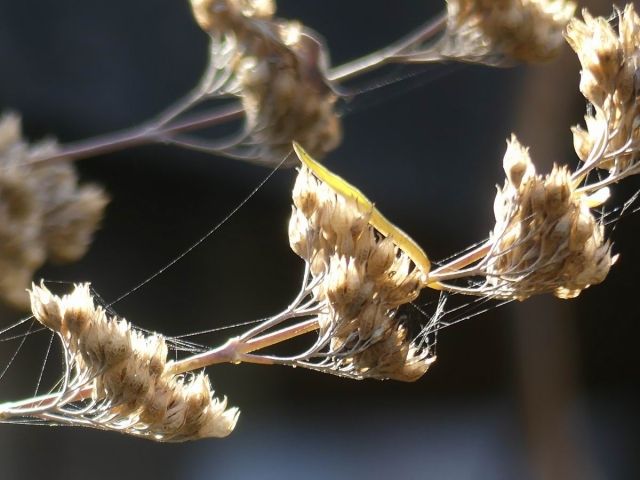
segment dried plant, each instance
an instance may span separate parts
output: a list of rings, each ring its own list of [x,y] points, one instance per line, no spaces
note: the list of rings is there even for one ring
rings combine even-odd
[[[167,346],[163,337],[155,334],[146,335],[134,329],[126,320],[108,316],[102,308],[95,307],[87,284],[76,286],[73,292],[62,297],[52,295],[44,285],[31,287],[31,308],[37,320],[58,335],[64,347],[65,372],[58,392],[40,399],[33,399],[25,405],[7,405],[0,409],[0,418],[24,416],[74,425],[112,430],[165,442],[185,441],[208,437],[225,437],[232,431],[238,418],[238,409],[226,407],[226,400],[215,399],[207,375],[176,375],[167,361]]]
[[[496,65],[510,64],[515,61],[526,62],[539,62],[546,61],[556,56],[563,44],[562,32],[573,16],[576,6],[574,2],[563,0],[449,0],[447,4],[449,12],[447,30],[443,38],[431,52],[427,51],[413,55],[416,60],[425,60],[434,55],[454,59]]]
[[[583,13],[584,21],[573,19],[568,26],[566,36],[568,42],[578,55],[582,68],[580,90],[592,107],[592,112],[585,117],[587,131],[578,126],[573,128],[575,150],[583,162],[578,178],[582,178],[596,168],[608,171],[608,175],[598,183],[583,186],[582,190],[590,191],[619,181],[625,177],[638,173],[637,159],[640,136],[638,125],[640,121],[640,111],[638,105],[638,66],[640,59],[639,38],[640,30],[640,18],[636,12],[633,4],[629,4],[622,12],[618,12],[618,32],[604,18],[593,18],[585,9]]]
[[[289,228],[290,247],[305,263],[301,289],[288,307],[220,346],[174,361],[167,361],[168,340],[157,334],[146,334],[95,306],[88,285],[79,285],[68,296],[54,296],[43,284],[30,290],[32,315],[45,327],[56,333],[64,348],[64,373],[54,393],[0,406],[0,419],[28,418],[112,430],[161,441],[180,441],[229,435],[239,413],[214,397],[207,375],[188,373],[221,362],[290,365],[355,379],[371,378],[416,381],[435,361],[435,334],[444,327],[446,294],[453,293],[512,301],[549,292],[565,300],[604,280],[617,259],[605,230],[603,208],[609,200],[609,187],[638,171],[639,127],[637,78],[640,20],[632,4],[617,12],[618,26],[584,12],[582,21],[572,17],[576,4],[561,0],[450,0],[447,14],[432,20],[386,48],[338,67],[329,66],[327,48],[317,34],[297,23],[276,17],[273,0],[190,0],[196,22],[210,37],[210,60],[202,80],[189,95],[139,129],[67,149],[50,144],[34,148],[22,141],[16,117],[4,117],[0,125],[0,295],[18,305],[26,300],[20,295],[44,259],[68,261],[83,255],[107,201],[98,187],[79,187],[69,161],[109,149],[157,140],[268,165],[298,165]],[[503,160],[506,182],[497,191],[494,207],[495,221],[487,240],[433,268],[429,257],[411,237],[385,217],[361,191],[313,159],[332,151],[341,140],[341,124],[336,108],[341,82],[388,63],[452,61],[475,62],[496,66],[548,60],[558,53],[564,35],[582,63],[581,90],[590,105],[585,128],[574,127],[574,144],[582,163],[576,170],[556,164],[549,174],[538,173],[527,149],[512,135]],[[244,116],[242,131],[230,138],[202,139],[185,135],[187,131],[238,118]],[[404,312],[425,288],[441,292],[435,311],[418,322]],[[203,100],[231,101],[208,115],[179,121],[180,117]],[[300,353],[275,354],[271,349],[301,335],[312,340]],[[299,160],[289,155],[292,144]],[[594,170],[605,175],[594,180]]]
[[[573,298],[590,285],[602,282],[617,258],[611,255],[611,244],[604,239],[604,226],[594,215],[591,209],[600,206],[609,196],[606,188],[590,196],[578,190],[567,167],[554,166],[552,172],[544,176],[537,174],[528,152],[513,135],[504,158],[504,167],[507,177],[504,187],[498,189],[494,205],[496,224],[485,247],[486,253],[473,271],[466,273],[471,276],[483,276],[487,279],[473,287],[461,288],[451,287],[452,290],[501,298],[523,300],[534,294],[552,293],[561,298]]]
[[[424,374],[435,359],[422,334],[415,339],[407,338],[407,328],[396,318],[398,308],[413,301],[419,294],[425,274],[395,242],[393,235],[386,236],[372,225],[379,214],[371,203],[340,194],[312,174],[307,165],[318,167],[302,150],[298,150],[306,165],[300,169],[293,192],[294,207],[289,226],[289,238],[292,249],[305,260],[310,274],[308,287],[318,310],[319,342],[315,345],[311,356],[322,357],[314,368],[335,370],[347,376],[382,378],[412,381]],[[319,353],[325,338],[327,353]]]
[[[246,116],[245,132],[232,145],[223,149],[225,154],[249,160],[277,164],[290,150],[292,141],[296,140],[315,155],[321,156],[332,150],[339,144],[341,136],[341,123],[333,107],[338,96],[326,76],[326,48],[315,33],[296,22],[274,18],[275,4],[269,1],[222,0],[191,0],[195,20],[212,38],[211,76],[205,77],[204,82],[209,93],[232,93],[240,96]]]
[[[54,141],[44,141],[32,146],[22,139],[20,121],[17,116],[9,114],[0,119],[0,298],[19,308],[27,308],[29,300],[26,292],[35,271],[43,265],[47,260],[60,263],[76,261],[84,255],[89,246],[94,232],[101,221],[108,198],[100,187],[90,184],[78,186],[78,180],[72,164],[65,162],[43,165],[28,165],[29,156],[58,150]]]

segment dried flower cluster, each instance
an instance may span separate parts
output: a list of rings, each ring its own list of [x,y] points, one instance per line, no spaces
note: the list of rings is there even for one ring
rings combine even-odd
[[[599,168],[609,170],[610,181],[616,181],[628,175],[638,172],[638,148],[640,144],[640,108],[638,104],[640,53],[640,18],[631,3],[618,16],[618,32],[603,17],[594,18],[585,10],[583,14],[584,22],[574,18],[567,27],[566,39],[578,55],[582,68],[580,90],[593,107],[593,113],[585,116],[587,131],[578,126],[573,128],[574,143],[577,154],[585,163],[585,168]]]
[[[343,374],[357,377],[386,378],[413,382],[424,374],[435,359],[421,337],[411,340],[405,326],[396,318],[397,308],[414,300],[422,289],[423,273],[413,265],[409,257],[395,245],[391,237],[384,238],[369,225],[371,210],[358,203],[355,199],[343,196],[315,177],[304,165],[299,171],[293,192],[294,205],[289,225],[289,236],[292,249],[310,265],[314,288],[313,294],[317,302],[327,305],[319,317],[321,337],[330,337],[330,355],[334,362],[333,368]]]
[[[102,308],[95,308],[88,284],[76,286],[71,294],[61,297],[53,295],[43,286],[33,286],[31,293],[32,311],[39,322],[59,335],[65,348],[67,365],[64,387],[53,403],[42,401],[26,415],[108,430],[112,430],[165,442],[175,442],[210,437],[223,437],[231,433],[237,421],[238,409],[226,407],[226,399],[218,400],[213,395],[208,377],[204,374],[184,376],[172,374],[167,358],[167,347],[163,337],[156,334],[147,335],[135,330],[126,320],[108,316]],[[7,413],[15,415],[21,412],[9,409]]]
[[[603,226],[595,218],[590,209],[606,199],[607,191],[591,197],[576,191],[567,168],[555,166],[550,174],[543,176],[537,174],[528,152],[513,135],[504,158],[504,167],[507,177],[504,187],[498,190],[494,205],[496,224],[491,237],[493,244],[492,249],[487,258],[487,270],[490,293],[500,297],[523,299],[535,294],[550,292],[561,298],[573,298],[588,286],[603,282],[616,258],[611,256],[611,247],[604,237]]]
[[[235,148],[236,155],[249,160],[269,163],[278,162],[290,152],[293,139],[300,143],[314,155],[319,157],[336,148],[341,139],[341,123],[334,110],[336,95],[325,75],[326,65],[326,49],[314,33],[295,22],[274,18],[275,3],[268,0],[190,0],[196,21],[214,40],[221,36],[232,52],[226,66],[239,83],[238,93],[241,97],[247,118],[246,128],[247,134],[244,144]]]
[[[29,299],[26,290],[31,282],[33,273],[48,260],[55,262],[72,262],[83,256],[101,219],[108,200],[103,190],[95,185],[78,185],[77,176],[72,165],[66,162],[42,166],[25,164],[33,154],[56,150],[54,142],[43,142],[32,146],[21,139],[20,119],[14,115],[4,115],[0,121],[0,297],[18,308],[27,308]]]
[[[551,59],[558,53],[563,44],[562,31],[572,17],[576,7],[575,3],[567,0],[447,0],[449,18],[448,31],[440,43],[439,48],[441,54],[446,57],[492,64],[510,63],[514,61],[529,62],[539,62]]]

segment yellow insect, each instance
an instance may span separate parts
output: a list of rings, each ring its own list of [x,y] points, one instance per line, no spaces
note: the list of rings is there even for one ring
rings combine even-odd
[[[403,250],[423,273],[425,277],[425,284],[432,288],[438,288],[437,283],[428,283],[427,276],[431,269],[431,262],[421,247],[410,237],[387,219],[361,191],[313,159],[298,143],[294,142],[293,147],[300,161],[319,179],[326,183],[337,193],[347,198],[353,199],[360,205],[371,212],[369,224],[386,237],[390,237],[397,247]]]

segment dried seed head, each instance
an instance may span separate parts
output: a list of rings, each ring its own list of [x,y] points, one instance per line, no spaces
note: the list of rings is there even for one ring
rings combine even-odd
[[[226,400],[219,400],[214,397],[208,377],[204,375],[173,375],[167,367],[167,346],[164,338],[156,334],[147,335],[136,330],[124,319],[110,318],[102,308],[95,308],[88,285],[78,285],[71,294],[61,297],[53,295],[43,286],[33,286],[30,293],[34,316],[44,325],[58,332],[77,372],[77,381],[92,387],[93,404],[76,415],[72,410],[56,411],[57,418],[72,424],[85,425],[114,430],[159,441],[184,441],[207,437],[223,437],[231,433],[237,421],[238,409],[226,407]],[[71,381],[67,383],[77,389],[83,386]],[[60,396],[66,396],[69,392],[62,392]]]
[[[270,19],[276,11],[275,2],[271,0],[191,0],[191,5],[194,17],[202,29],[206,31],[213,30],[228,32],[234,32],[243,27],[247,19]]]
[[[423,275],[404,251],[396,245],[391,237],[384,237],[369,224],[373,210],[355,198],[342,195],[303,166],[299,172],[293,192],[293,209],[289,227],[289,236],[292,249],[310,264],[315,298],[323,307],[318,320],[321,327],[320,336],[330,335],[329,355],[333,372],[354,377],[391,378],[410,381],[416,380],[425,372],[434,359],[428,347],[420,348],[416,347],[396,318],[397,308],[415,299],[421,290]]]
[[[582,67],[580,89],[584,96],[595,108],[586,118],[587,131],[577,127],[573,129],[575,149],[579,157],[584,160],[590,157],[595,167],[609,170],[611,180],[616,181],[633,172],[637,162],[637,144],[640,139],[638,124],[640,120],[640,109],[638,99],[638,67],[640,63],[640,18],[630,2],[622,12],[617,12],[618,24],[617,30],[604,18],[591,16],[587,10],[583,10],[583,20],[573,19],[567,27],[566,39],[578,56]]]
[[[200,26],[215,39],[222,35],[234,39],[230,43],[237,50],[230,63],[231,72],[239,82],[238,93],[242,100],[246,115],[246,127],[248,142],[260,149],[253,160],[272,163],[281,161],[291,150],[291,142],[295,140],[319,158],[336,147],[341,142],[341,122],[333,109],[337,96],[325,74],[328,52],[316,33],[302,27],[299,23],[274,18],[275,2],[262,0],[190,0],[194,15]],[[287,165],[294,165],[296,160],[292,158]]]
[[[562,45],[562,32],[574,13],[576,6],[574,2],[563,0],[447,0],[449,20],[448,31],[440,45],[441,53],[446,56],[492,64],[499,64],[512,61],[533,62],[547,61],[557,55]]]
[[[269,147],[268,156],[277,162],[290,152],[290,145],[293,140],[297,141],[317,157],[321,157],[338,146],[341,140],[341,123],[334,110],[334,103],[337,98],[324,76],[323,66],[319,64],[322,46],[309,36],[300,36],[293,45],[286,42],[292,42],[290,30],[278,29],[281,44],[271,52],[260,57],[251,57],[256,64],[251,70],[245,69],[238,73],[242,88],[242,98],[247,117],[247,127],[252,133],[252,139]],[[293,159],[290,164],[296,163]]]
[[[354,366],[364,377],[382,379],[391,379],[401,381],[412,382],[417,380],[424,375],[430,366],[435,361],[436,357],[429,354],[428,349],[421,349],[415,344],[407,341],[407,331],[402,325],[396,325],[394,330],[388,335],[368,348],[355,355],[352,360]]]
[[[55,151],[56,145],[49,141],[31,146],[21,139],[20,121],[17,116],[9,114],[0,118],[0,272],[0,298],[19,308],[28,308],[29,300],[26,290],[32,279],[33,274],[47,259],[57,262],[72,262],[83,256],[101,219],[108,200],[102,189],[93,185],[78,186],[77,176],[70,162],[51,165],[25,164],[35,154]]]
[[[575,18],[567,25],[566,39],[578,56],[583,69],[582,75],[581,90],[588,100],[597,105],[602,105],[603,101],[607,95],[613,93],[622,66],[623,56],[623,50],[621,40],[609,23],[602,17],[593,18],[585,8],[582,13],[584,22]],[[619,26],[627,25],[626,21]],[[633,8],[629,11],[634,14]]]
[[[557,296],[564,298],[575,296],[590,285],[599,283],[604,279],[615,258],[611,256],[609,243],[605,241],[603,227],[595,218],[590,209],[594,202],[586,195],[577,191],[566,167],[554,167],[551,173],[544,176],[536,175],[534,166],[526,150],[520,146],[516,138],[512,137],[505,157],[506,183],[502,189],[498,189],[495,205],[496,225],[491,235],[494,245],[487,259],[489,281],[488,292],[500,297],[524,299],[538,293],[553,292]],[[509,165],[525,165],[524,174],[515,181],[511,180]]]

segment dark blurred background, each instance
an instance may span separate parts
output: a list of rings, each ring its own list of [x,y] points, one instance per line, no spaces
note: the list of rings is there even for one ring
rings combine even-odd
[[[215,388],[243,410],[237,428],[230,438],[167,446],[111,433],[80,429],[0,425],[0,478],[17,478],[314,478],[592,479],[640,478],[639,441],[637,280],[640,276],[640,252],[636,251],[640,218],[632,214],[618,223],[612,238],[621,258],[603,285],[592,287],[573,301],[540,298],[496,309],[441,332],[436,365],[417,383],[350,381],[303,370],[249,365],[215,367],[210,371]],[[425,68],[410,78],[393,83],[408,72],[389,70],[352,84],[355,90],[368,90],[345,107],[345,141],[325,162],[366,192],[389,217],[423,245],[432,258],[442,258],[486,237],[493,223],[494,185],[503,182],[501,162],[507,136],[515,130],[543,171],[558,163],[575,162],[569,126],[580,121],[585,107],[577,90],[579,65],[568,50],[561,59],[548,66],[495,69],[474,66]],[[21,112],[29,139],[53,134],[64,143],[131,126],[151,117],[191,88],[205,65],[207,38],[191,18],[187,0],[113,0],[109,2],[62,0],[0,0],[0,109]],[[78,162],[83,179],[102,183],[114,199],[88,256],[75,265],[42,269],[39,275],[50,280],[89,281],[107,301],[116,298],[175,257],[220,220],[268,173],[266,169],[222,158],[160,146],[137,148]],[[298,289],[303,264],[287,247],[287,224],[294,171],[281,171],[217,233],[166,272],[114,307],[139,326],[176,335],[258,318],[283,309]],[[335,65],[387,44],[443,8],[443,2],[385,1],[280,1],[279,15],[299,19],[326,36]],[[49,338],[33,336],[0,383],[0,401],[15,399],[34,386]],[[615,192],[618,205],[639,187],[633,178]],[[0,343],[0,363],[5,366],[17,344]],[[21,316],[0,306],[0,329]],[[593,1],[593,12],[609,14],[610,4]],[[426,293],[419,301],[426,304],[434,299]],[[216,339],[194,337],[205,344]]]

